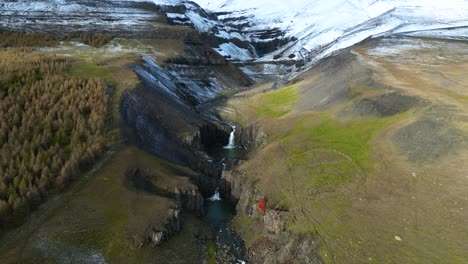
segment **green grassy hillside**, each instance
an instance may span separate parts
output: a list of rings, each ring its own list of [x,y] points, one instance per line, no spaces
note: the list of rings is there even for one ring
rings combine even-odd
[[[468,250],[464,245],[468,232],[466,223],[468,200],[466,196],[468,185],[466,180],[468,131],[466,125],[468,106],[464,98],[468,93],[467,77],[461,73],[467,64],[466,43],[454,42],[445,47],[441,42],[426,40],[423,46],[419,45],[395,55],[378,54],[374,50],[382,43],[375,41],[338,54],[321,62],[313,68],[297,77],[294,85],[270,91],[271,83],[233,97],[220,112],[223,117],[243,125],[258,123],[261,131],[267,135],[264,142],[238,170],[260,194],[267,196],[269,208],[285,210],[286,229],[293,233],[315,235],[321,242],[321,254],[326,263],[461,263],[468,258]],[[263,235],[257,219],[241,216],[236,223],[239,231],[251,246]],[[444,58],[434,59],[432,54],[440,49],[444,50]]]

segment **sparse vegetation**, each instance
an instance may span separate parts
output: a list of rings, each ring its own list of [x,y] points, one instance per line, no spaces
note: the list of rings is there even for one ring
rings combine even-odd
[[[291,111],[290,106],[298,100],[297,88],[293,85],[277,90],[258,95],[257,97],[253,99],[255,101],[249,106],[254,109],[258,116],[264,116],[274,118],[281,117]]]
[[[74,64],[72,70],[71,68],[71,73],[75,76],[79,77],[80,78],[98,78],[102,80],[113,81],[114,78],[112,73],[107,67],[96,64],[98,63],[87,61],[79,61]]]
[[[112,40],[114,38],[110,35],[100,34],[80,34],[78,38],[84,43],[90,46],[92,46],[98,48],[103,46]]]
[[[253,186],[249,191],[267,196],[270,208],[288,208],[285,213],[286,231],[307,236],[314,235],[320,240],[319,252],[325,263],[461,263],[468,257],[465,249],[467,229],[464,223],[467,218],[465,190],[467,165],[466,136],[466,75],[463,68],[466,63],[466,44],[428,41],[409,50],[404,49],[401,54],[377,54],[368,52],[375,47],[382,47],[386,40],[375,40],[374,44],[354,49],[351,57],[345,52],[324,60],[298,77],[298,101],[289,107],[292,111],[277,118],[270,118],[261,111],[270,110],[261,98],[273,92],[262,93],[272,86],[260,87],[233,97],[222,111],[223,117],[249,124],[256,123],[267,136],[266,143],[260,146],[238,170]],[[246,241],[251,241],[255,229],[248,229],[249,221],[238,216],[235,227]],[[434,58],[434,46],[444,46],[444,56]],[[400,59],[404,57],[416,58],[410,60]]]
[[[212,240],[208,240],[207,243],[207,264],[216,264],[216,245]]]
[[[244,234],[243,238],[246,245],[248,247],[252,246],[258,239],[260,239],[261,235],[262,227],[261,229],[262,220],[264,220],[257,217],[255,218],[247,216],[237,216],[234,220],[234,226],[237,232]]]
[[[220,98],[228,98],[232,96],[238,92],[238,90],[236,89],[226,89],[228,90],[221,91],[217,97]]]
[[[112,40],[114,38],[110,35],[100,34],[77,34],[65,35],[57,36],[45,33],[35,33],[13,32],[6,32],[0,31],[0,48],[21,47],[35,47],[52,46],[56,46],[62,41],[68,41],[76,39],[86,44],[97,48],[103,46]]]

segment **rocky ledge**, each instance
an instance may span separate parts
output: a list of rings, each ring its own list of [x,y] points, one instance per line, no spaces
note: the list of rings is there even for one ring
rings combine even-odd
[[[162,188],[155,184],[158,180],[149,171],[136,168],[129,168],[126,173],[125,182],[129,189],[142,193],[142,195],[157,195],[167,200],[167,207],[160,212],[156,212],[146,219],[144,224],[132,235],[135,245],[139,247],[148,246],[158,246],[180,230],[183,222],[182,213],[186,210],[201,216],[204,212],[203,205],[203,197],[199,191],[198,187],[190,183],[185,183],[171,189],[166,187]]]
[[[303,235],[294,233],[286,229],[287,213],[287,209],[268,204],[268,197],[263,196],[254,183],[248,181],[248,176],[243,172],[237,169],[243,162],[239,160],[233,170],[224,172],[223,182],[220,189],[224,197],[230,200],[232,204],[236,205],[236,210],[237,214],[234,223],[235,228],[239,235],[246,243],[249,260],[253,263],[308,263],[313,264],[324,263],[318,253],[319,247],[319,241],[316,235],[311,234]],[[250,152],[254,152],[256,148],[262,145],[267,135],[260,131],[256,124],[242,128],[238,128],[238,137],[236,137],[236,144],[240,145]],[[262,200],[267,202],[260,206]]]

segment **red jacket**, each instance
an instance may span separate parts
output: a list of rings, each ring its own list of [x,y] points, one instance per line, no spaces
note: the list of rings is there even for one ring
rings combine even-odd
[[[260,212],[264,212],[266,207],[266,201],[264,197],[262,197],[259,202],[258,205],[258,209]]]

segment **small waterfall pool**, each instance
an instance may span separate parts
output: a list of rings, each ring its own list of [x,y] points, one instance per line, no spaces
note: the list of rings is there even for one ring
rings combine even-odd
[[[242,159],[245,155],[245,150],[242,146],[238,146],[235,144],[236,128],[235,124],[230,127],[232,128],[227,145],[222,146],[218,145],[219,146],[214,146],[208,149],[206,149],[206,152],[212,156],[214,158],[218,160],[233,159]]]
[[[216,228],[221,228],[226,227],[229,223],[232,217],[234,216],[235,212],[231,205],[225,201],[221,199],[218,190],[214,195],[206,200],[206,209],[207,213],[206,216],[208,221]]]
[[[216,246],[216,253],[217,259],[221,261],[215,263],[232,263],[241,264],[245,263],[246,255],[245,246],[242,240],[234,231],[231,227],[231,221],[235,215],[235,209],[227,202],[220,198],[218,190],[214,195],[205,201],[206,211],[205,219],[215,230],[214,243]]]
[[[241,264],[245,263],[246,255],[245,245],[242,240],[234,231],[231,227],[231,221],[235,215],[235,208],[228,202],[222,199],[218,187],[213,195],[205,200],[205,208],[207,212],[205,216],[206,220],[215,230],[215,238],[213,242],[216,246],[216,255],[218,259],[223,261],[220,263],[232,263]],[[233,159],[234,154],[230,152],[234,152],[241,148],[236,148],[234,143],[235,129],[234,125],[230,136],[228,145],[223,147],[221,152],[217,152],[222,163],[223,169],[217,184],[220,184],[224,182],[224,175],[227,168],[227,164],[223,162],[229,159]]]
[[[212,197],[208,198],[209,201],[218,201],[222,200],[220,196],[219,189],[218,187]]]

